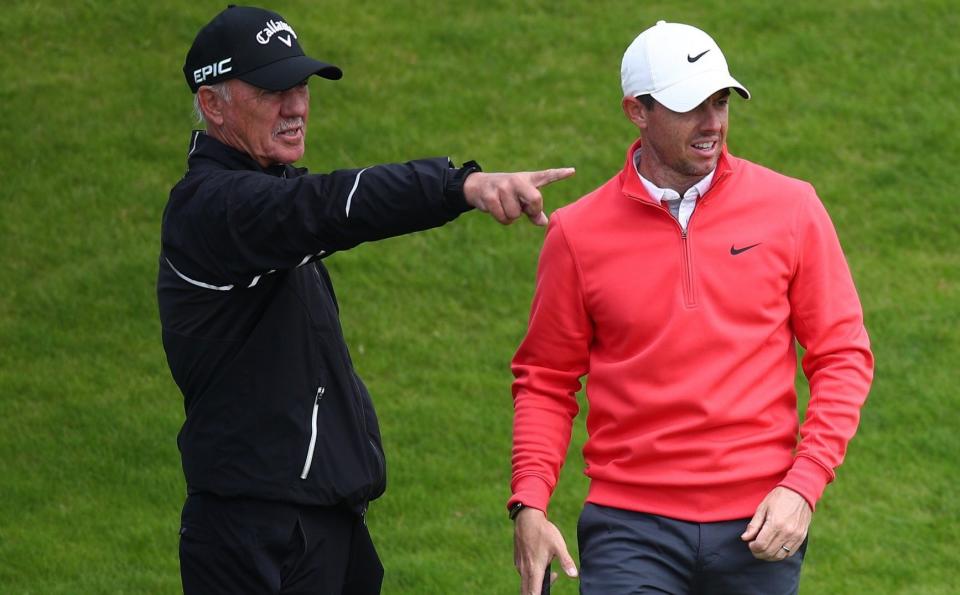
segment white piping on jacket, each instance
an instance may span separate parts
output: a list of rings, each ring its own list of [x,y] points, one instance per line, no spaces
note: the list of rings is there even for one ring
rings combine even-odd
[[[345,209],[347,218],[349,216],[353,197],[358,187],[360,177],[369,167],[363,169],[358,173],[356,177],[352,188],[348,196]]]
[[[164,259],[174,272],[178,276],[189,283],[202,288],[218,291],[230,291],[236,286],[232,284],[220,286],[210,284],[195,280],[185,275],[176,268],[168,258],[164,257]],[[327,252],[323,250],[315,254],[310,254],[304,257],[297,266],[298,267],[305,265],[313,259],[323,255]],[[263,275],[267,275],[275,273],[277,269],[272,269],[265,273],[255,276],[245,288],[252,288],[256,286]]]
[[[188,277],[179,271],[171,262],[168,258],[164,257],[164,259],[174,272],[178,276],[182,279],[193,285],[207,289],[219,291],[228,291],[234,288],[234,285],[217,286],[197,281]]]
[[[194,131],[191,147],[188,153],[188,157],[192,155],[192,154],[196,149],[198,139],[202,131]]]

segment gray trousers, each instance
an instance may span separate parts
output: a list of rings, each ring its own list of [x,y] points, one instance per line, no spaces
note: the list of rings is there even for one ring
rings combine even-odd
[[[580,595],[620,595],[653,593],[679,595],[795,595],[798,590],[801,567],[807,544],[806,540],[794,555],[782,561],[770,562],[756,559],[740,537],[750,519],[708,523],[692,523],[659,516],[601,506],[587,503],[582,511],[578,525],[578,538],[581,562]]]

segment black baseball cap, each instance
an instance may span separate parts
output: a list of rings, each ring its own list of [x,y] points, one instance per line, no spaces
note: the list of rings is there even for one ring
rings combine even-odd
[[[314,74],[332,80],[339,80],[343,74],[339,67],[305,56],[294,29],[277,13],[259,8],[230,5],[198,32],[186,57],[183,72],[192,92],[196,93],[201,85],[211,85],[233,78],[237,78],[262,89],[279,91],[291,88]]]

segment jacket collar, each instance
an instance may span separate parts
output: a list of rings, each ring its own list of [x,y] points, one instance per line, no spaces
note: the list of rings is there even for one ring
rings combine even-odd
[[[188,155],[188,171],[207,169],[221,169],[255,171],[278,177],[292,178],[306,173],[306,168],[298,168],[288,165],[274,165],[264,168],[249,155],[223,143],[209,135],[204,130],[193,130]]]
[[[642,147],[642,139],[637,139],[630,147],[627,152],[625,164],[621,174],[621,191],[632,198],[649,202],[655,202],[650,196],[640,179],[633,161],[633,157],[636,151]],[[707,191],[705,196],[712,195],[711,190],[732,172],[735,158],[729,155],[727,146],[723,145],[710,187]]]

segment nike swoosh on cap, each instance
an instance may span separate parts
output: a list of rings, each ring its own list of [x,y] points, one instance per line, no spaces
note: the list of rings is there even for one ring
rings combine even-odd
[[[711,50],[709,49],[708,49],[695,56],[691,57],[688,53],[687,59],[689,63],[693,63],[697,61],[707,53]]]

